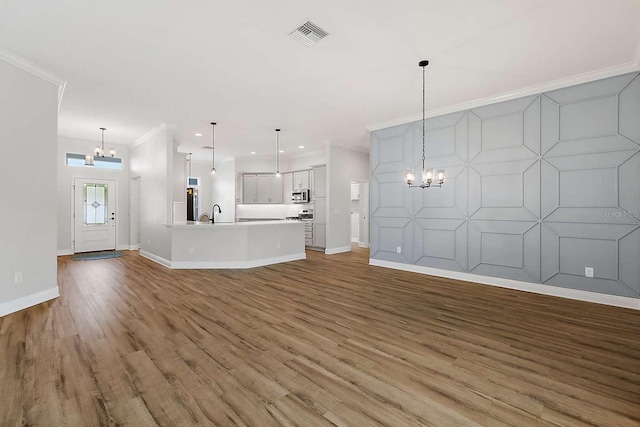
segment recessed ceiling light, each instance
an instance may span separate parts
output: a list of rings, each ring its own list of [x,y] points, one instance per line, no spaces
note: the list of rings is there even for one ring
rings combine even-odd
[[[279,150],[280,153],[284,153],[286,151],[282,150]]]
[[[305,146],[301,145],[297,147],[300,149],[304,149],[304,147]]]
[[[195,133],[195,136],[201,137],[203,134],[201,133]]]
[[[254,151],[250,152],[250,154],[255,155],[256,153],[257,152]]]

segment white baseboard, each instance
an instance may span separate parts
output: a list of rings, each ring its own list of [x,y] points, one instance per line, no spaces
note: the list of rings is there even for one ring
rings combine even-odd
[[[349,252],[351,251],[351,247],[350,245],[348,246],[333,248],[329,248],[325,249],[325,254],[329,255],[334,254],[336,254],[345,252]]]
[[[171,261],[145,251],[139,250],[140,255],[148,259],[171,269],[246,269],[298,260],[306,259],[306,253],[301,253],[276,257],[247,261]]]
[[[477,283],[511,289],[547,295],[570,299],[583,301],[607,305],[640,310],[640,299],[604,294],[593,292],[559,287],[535,283],[478,275],[470,273],[452,271],[420,266],[411,264],[406,264],[382,260],[370,259],[369,264],[375,266],[383,267],[429,275]]]
[[[129,245],[128,249],[132,251],[135,251],[139,250],[139,244],[134,244],[136,245]]]
[[[128,244],[126,245],[118,245],[116,246],[116,250],[120,251],[125,250],[130,250],[130,246]]]
[[[358,246],[361,248],[369,248],[369,243],[359,242],[358,241]]]
[[[170,263],[172,269],[246,269],[292,261],[306,259],[306,255],[303,251],[302,253],[262,259],[257,260],[245,261],[175,261]]]
[[[15,300],[0,304],[0,317],[22,310],[47,301],[59,297],[59,288],[56,286],[34,294],[19,298]]]
[[[139,250],[139,254],[145,258],[146,258],[157,263],[166,267],[171,268],[171,261],[165,259],[149,252],[143,250]]]
[[[351,238],[351,242],[354,243],[358,243],[359,239],[357,238]]]
[[[73,253],[74,253],[72,249],[64,249],[62,250],[58,250],[57,252],[57,256],[62,256],[73,255]]]

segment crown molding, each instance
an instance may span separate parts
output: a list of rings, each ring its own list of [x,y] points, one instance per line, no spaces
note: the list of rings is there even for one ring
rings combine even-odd
[[[324,149],[320,149],[322,150],[317,150],[309,152],[295,154],[291,154],[287,156],[283,157],[289,160],[293,160],[306,158],[324,155],[326,156],[326,150]]]
[[[632,72],[638,72],[640,69],[640,48],[639,46],[636,57],[633,61],[618,65],[584,73],[536,85],[523,88],[517,90],[496,95],[477,99],[433,110],[427,110],[426,114],[426,118],[436,117],[451,113],[457,112],[492,104],[538,94],[575,85],[624,74]],[[370,132],[395,126],[422,120],[422,113],[412,115],[371,124],[365,127]]]
[[[0,47],[0,60],[12,65],[20,69],[38,77],[54,85],[58,86],[58,112],[61,105],[62,99],[67,82],[61,77],[27,60],[10,51]]]
[[[143,143],[158,133],[167,129],[167,124],[163,123],[158,126],[152,129],[148,132],[142,136],[135,140],[131,146],[131,148],[133,148]]]

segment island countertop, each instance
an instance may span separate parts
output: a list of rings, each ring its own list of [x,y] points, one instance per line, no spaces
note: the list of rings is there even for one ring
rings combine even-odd
[[[168,227],[173,228],[196,228],[213,229],[217,227],[257,227],[265,225],[280,225],[303,224],[303,221],[291,220],[268,220],[264,221],[252,221],[230,222],[218,222],[214,223],[194,221],[178,222],[171,224],[164,224]]]

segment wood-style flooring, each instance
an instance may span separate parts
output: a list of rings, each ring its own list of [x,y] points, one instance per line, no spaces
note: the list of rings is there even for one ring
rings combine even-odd
[[[640,312],[367,266],[368,250],[357,249],[351,253],[328,256],[310,251],[306,260],[248,270],[170,270],[132,253],[120,258],[96,261],[72,261],[69,256],[59,258],[60,299],[0,318],[0,426],[194,425],[401,426],[518,426],[541,425],[582,426],[640,426]]]

